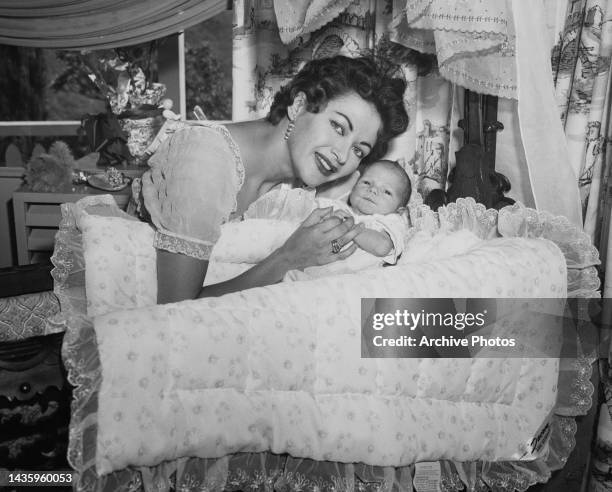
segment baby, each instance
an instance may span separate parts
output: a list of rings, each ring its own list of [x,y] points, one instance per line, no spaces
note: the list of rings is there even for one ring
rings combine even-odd
[[[352,273],[385,264],[395,264],[403,249],[408,222],[400,213],[407,203],[411,194],[410,178],[397,162],[388,160],[379,160],[368,165],[349,194],[348,202],[315,196],[314,191],[282,188],[271,191],[252,205],[245,215],[243,221],[226,223],[221,228],[221,235],[214,248],[211,257],[205,283],[215,283],[234,277],[258,262],[283,244],[314,208],[334,207],[334,214],[342,218],[353,217],[356,223],[362,223],[365,229],[353,240],[359,248],[348,258],[325,265],[307,268],[303,271],[293,270],[286,274],[284,281],[304,280],[337,274]]]
[[[341,202],[321,198],[317,199],[319,206],[332,206],[337,210],[335,214],[343,218],[353,216],[356,223],[364,223],[365,229],[353,240],[359,248],[378,257],[385,257],[387,263],[395,263],[403,248],[403,242],[406,231],[407,221],[399,214],[407,204],[411,195],[411,185],[409,177],[405,171],[396,161],[386,160],[378,160],[367,166],[350,193],[347,206]]]

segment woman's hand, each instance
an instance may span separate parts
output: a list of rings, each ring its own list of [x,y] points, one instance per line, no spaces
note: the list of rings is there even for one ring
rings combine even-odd
[[[301,225],[288,239],[278,252],[284,256],[286,263],[290,269],[301,269],[311,266],[318,266],[344,259],[353,254],[357,247],[352,241],[363,229],[363,224],[355,225],[353,217],[342,218],[332,214],[333,208],[315,209]],[[335,239],[337,243],[336,252],[332,243]]]
[[[311,266],[322,265],[348,257],[358,248],[352,241],[363,229],[362,225],[355,226],[354,221],[352,217],[345,220],[332,215],[332,207],[322,209],[316,209],[287,240],[283,245],[264,260],[246,272],[230,280],[202,288],[198,297],[220,296],[228,293],[271,284],[281,281],[283,277],[289,270],[305,268]],[[337,241],[336,254],[332,244],[333,240]]]

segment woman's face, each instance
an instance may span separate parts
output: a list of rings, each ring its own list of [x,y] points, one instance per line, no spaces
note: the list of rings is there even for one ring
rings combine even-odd
[[[382,126],[382,121],[374,105],[364,100],[353,92],[330,100],[318,113],[308,112],[302,104],[295,119],[295,127],[288,141],[290,155],[296,178],[300,179],[308,186],[315,187],[351,174],[356,170],[361,160],[369,153],[376,142],[377,135]]]

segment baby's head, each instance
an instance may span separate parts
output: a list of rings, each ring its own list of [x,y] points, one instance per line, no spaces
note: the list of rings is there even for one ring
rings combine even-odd
[[[406,206],[412,193],[410,180],[406,172],[396,161],[386,160],[379,160],[370,164],[363,170],[359,179],[353,188],[349,197],[349,205],[358,213],[364,215],[380,214],[384,215],[395,212],[400,208]]]

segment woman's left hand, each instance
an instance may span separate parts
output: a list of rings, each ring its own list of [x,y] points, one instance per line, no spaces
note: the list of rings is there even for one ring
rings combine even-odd
[[[279,251],[285,258],[289,269],[301,269],[311,266],[317,266],[327,264],[339,260],[344,259],[353,254],[357,247],[352,241],[363,229],[362,225],[355,225],[353,217],[343,219],[333,214],[331,208],[315,209],[310,215],[282,246]]]
[[[362,224],[355,226],[352,216],[345,220],[332,215],[332,207],[322,209],[315,209],[310,215],[288,239],[283,245],[264,260],[246,272],[230,280],[202,288],[198,297],[218,296],[235,291],[267,285],[281,281],[283,277],[289,270],[300,269],[312,266],[322,265],[346,258],[352,254],[358,248],[352,241],[364,229]],[[338,245],[334,248],[334,239]]]

